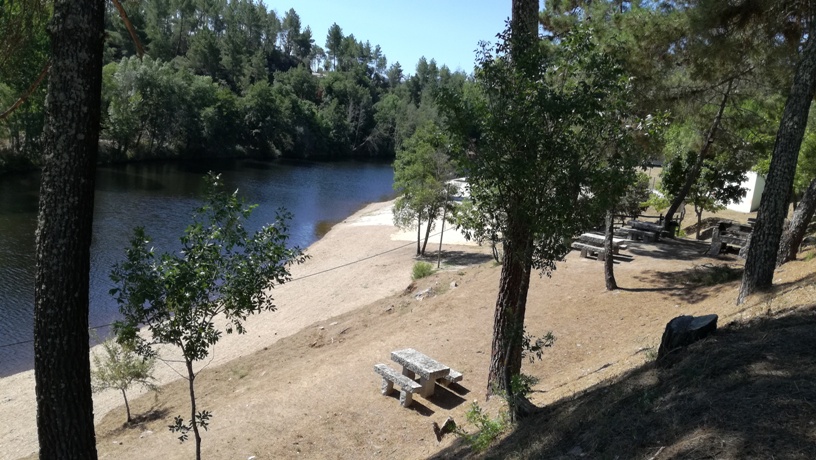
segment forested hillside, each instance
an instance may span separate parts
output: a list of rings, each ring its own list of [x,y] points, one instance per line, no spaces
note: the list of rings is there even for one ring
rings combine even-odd
[[[107,9],[103,98],[102,162],[152,158],[191,158],[233,156],[312,158],[392,158],[400,145],[423,121],[438,121],[434,98],[439,86],[461,90],[467,76],[422,57],[409,77],[399,62],[389,63],[382,48],[334,24],[328,31],[313,31],[293,8],[248,0],[150,0],[121,2],[138,40],[133,40],[123,16],[111,2]],[[0,13],[0,35],[8,38],[0,53],[0,111],[12,106],[27,91],[47,64],[49,7],[40,2],[3,2],[5,13]],[[40,163],[45,85],[39,85],[17,109],[0,122],[0,170],[33,168]]]

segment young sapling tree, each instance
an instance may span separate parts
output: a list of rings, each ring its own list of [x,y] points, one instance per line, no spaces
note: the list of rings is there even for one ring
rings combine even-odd
[[[152,391],[158,390],[153,375],[155,363],[155,357],[144,357],[139,355],[128,345],[119,344],[114,338],[108,338],[102,344],[102,356],[98,353],[94,353],[92,358],[94,366],[91,372],[92,382],[92,389],[96,392],[108,389],[115,389],[121,392],[124,400],[128,424],[132,423],[132,418],[126,391],[136,386],[141,386]]]
[[[176,417],[170,431],[179,433],[179,439],[184,442],[192,430],[196,443],[196,459],[201,459],[201,439],[199,428],[207,428],[211,414],[205,410],[198,411],[196,404],[194,363],[207,357],[222,335],[221,323],[226,332],[245,333],[243,322],[252,314],[276,309],[271,293],[273,287],[291,280],[289,266],[304,261],[305,257],[300,249],[287,247],[289,214],[282,210],[278,212],[275,222],[250,235],[244,225],[255,206],[245,206],[236,193],[224,193],[220,176],[211,173],[207,176],[206,204],[195,212],[192,223],[180,238],[181,251],[156,255],[143,228],[136,229],[125,259],[112,269],[111,278],[117,287],[110,291],[119,304],[123,319],[115,324],[114,329],[122,343],[130,344],[143,357],[157,356],[153,345],[164,344],[178,348],[182,355],[189,384],[190,418]],[[147,328],[147,334],[139,334],[139,327]]]

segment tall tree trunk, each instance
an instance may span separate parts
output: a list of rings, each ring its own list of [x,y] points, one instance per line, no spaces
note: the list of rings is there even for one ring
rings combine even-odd
[[[43,139],[44,150],[36,238],[36,270],[34,322],[35,374],[39,447],[41,459],[97,459],[96,452],[90,370],[88,320],[90,252],[92,229],[95,167],[98,150],[100,119],[103,39],[105,3],[101,1],[80,2],[56,0],[50,26],[52,63],[46,100]]]
[[[666,216],[663,223],[664,229],[668,229],[668,227],[678,209],[684,201],[694,184],[698,179],[709,150],[714,141],[714,137],[721,123],[722,118],[733,84],[733,80],[729,80],[727,86],[717,113],[708,133],[706,139],[692,168],[688,173],[685,181],[681,189],[674,198],[669,208],[666,212]]]
[[[512,34],[523,43],[530,43],[538,40],[539,4],[538,0],[512,0]]]
[[[503,237],[504,251],[501,276],[494,318],[494,324],[490,366],[488,378],[488,394],[504,393],[510,408],[510,419],[516,420],[528,414],[535,407],[526,400],[525,395],[513,393],[512,378],[520,375],[521,370],[522,351],[526,303],[532,267],[533,243],[533,235],[529,226],[519,214],[525,208],[521,202],[511,202],[506,204],[507,221]],[[512,0],[512,41],[511,54],[517,56],[527,47],[537,46],[539,4],[538,0]],[[516,199],[525,200],[524,196]],[[518,58],[515,65],[519,65]]]
[[[504,243],[504,252],[499,290],[494,317],[494,324],[490,366],[488,378],[488,394],[501,394],[506,396],[511,409],[511,418],[515,419],[524,415],[518,411],[524,408],[521,400],[524,395],[513,395],[511,382],[514,376],[521,375],[522,350],[526,304],[532,266],[532,236],[527,228],[522,225],[510,223]]]
[[[618,287],[614,275],[613,239],[614,235],[614,217],[611,209],[606,212],[605,227],[604,252],[605,252],[604,269],[605,284],[607,290],[616,290]]]
[[[746,260],[741,287],[737,300],[738,305],[743,303],[747,296],[758,290],[771,288],[783,224],[788,210],[788,195],[794,178],[796,166],[812,100],[816,89],[816,25],[812,21],[808,33],[808,39],[794,77],[792,86],[786,102],[774,146],[765,189],[762,195],[759,209]]]
[[[808,226],[816,210],[816,178],[814,178],[809,185],[802,198],[795,210],[792,220],[789,222],[781,236],[780,246],[777,259],[777,266],[796,259],[796,255],[803,240]]]

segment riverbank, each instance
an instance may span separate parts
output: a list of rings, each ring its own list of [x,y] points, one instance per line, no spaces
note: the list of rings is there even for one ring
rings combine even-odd
[[[170,152],[161,152],[151,155],[144,154],[118,155],[110,149],[101,144],[96,167],[141,163],[208,161],[236,161],[247,160],[263,162],[287,161],[292,162],[341,162],[346,161],[391,163],[394,159],[393,154],[380,157],[367,155],[359,155],[337,156],[328,154],[290,155],[272,156],[258,153],[254,154],[244,151],[224,154],[221,150],[213,152],[193,152],[189,154],[181,154]],[[41,169],[41,165],[24,155],[0,149],[0,176],[36,172]]]
[[[427,458],[454,444],[451,435],[437,442],[430,423],[442,423],[449,415],[462,425],[470,402],[476,400],[494,417],[501,406],[498,397],[485,404],[493,318],[500,268],[491,263],[488,248],[446,245],[443,260],[448,269],[412,284],[409,270],[414,261],[415,243],[392,226],[388,202],[369,205],[331,229],[325,237],[307,249],[313,259],[294,269],[294,281],[274,291],[280,310],[250,318],[246,337],[225,336],[197,380],[200,407],[214,413],[210,429],[204,435],[203,449],[205,458]],[[721,324],[762,315],[813,300],[812,288],[793,290],[794,296],[769,303],[761,296],[738,308],[733,301],[739,281],[710,286],[693,281],[704,264],[740,266],[737,257],[725,255],[713,260],[702,255],[706,244],[680,239],[651,244],[633,243],[614,267],[620,290],[611,292],[604,290],[603,265],[572,252],[551,276],[531,278],[526,323],[529,333],[539,336],[551,330],[557,339],[542,361],[524,362],[524,372],[539,379],[532,392],[533,402],[543,406],[576,395],[601,382],[619,376],[651,359],[666,322],[677,315],[718,313]],[[100,458],[138,458],[189,459],[193,445],[179,443],[166,427],[175,415],[187,413],[186,382],[174,377],[170,364],[160,364],[161,378],[168,382],[158,396],[148,395],[132,399],[131,410],[143,419],[133,427],[125,427],[120,395],[113,391],[96,396],[97,436]],[[396,398],[380,396],[378,376],[371,369],[376,362],[389,363],[389,351],[409,347],[416,348],[465,374],[462,383],[452,391],[440,389],[429,399],[417,397],[411,410],[401,409]],[[7,449],[0,454],[12,459],[31,454],[36,448],[32,378],[28,385],[0,380],[2,387],[31,393],[12,396],[25,404],[14,408],[4,395],[0,405],[0,443]],[[812,272],[812,262],[794,262],[779,273],[780,288]]]
[[[123,258],[135,225],[144,226],[156,250],[162,252],[178,248],[179,238],[189,223],[192,211],[201,204],[203,177],[209,171],[219,172],[227,190],[239,190],[239,195],[249,203],[257,204],[247,227],[251,232],[276,219],[276,211],[283,206],[293,214],[288,223],[289,245],[305,248],[317,241],[333,223],[341,222],[369,203],[388,200],[393,191],[393,170],[389,164],[349,162],[263,162],[242,160],[217,162],[161,162],[102,167],[97,169],[94,214],[94,232],[91,250],[89,325],[103,327],[98,333],[107,335],[104,326],[118,318],[118,306],[108,292],[113,286],[109,278],[110,268]],[[0,179],[0,287],[0,344],[0,378],[33,368],[32,332],[33,328],[35,261],[35,242],[39,189],[39,173]]]
[[[410,276],[415,248],[413,241],[401,239],[391,221],[391,202],[381,202],[368,205],[332,228],[324,237],[308,247],[306,251],[311,257],[307,262],[292,269],[293,281],[275,288],[274,295],[279,311],[263,313],[252,317],[246,322],[247,335],[225,335],[214,348],[209,359],[199,364],[199,368],[214,367],[265,348],[313,323],[345,313],[401,291],[411,282]],[[0,379],[2,394],[0,398],[0,443],[3,447],[0,458],[13,460],[36,451],[36,437],[34,383],[33,370]],[[165,362],[157,365],[156,377],[162,385],[177,380],[182,369],[171,351],[163,355]],[[110,411],[122,404],[121,395],[113,390],[94,395],[95,413],[98,422]]]

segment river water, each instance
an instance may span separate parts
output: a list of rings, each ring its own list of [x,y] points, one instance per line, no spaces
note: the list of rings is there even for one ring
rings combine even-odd
[[[294,215],[290,225],[290,244],[304,248],[322,236],[333,224],[347,217],[366,203],[388,199],[392,196],[393,171],[389,163],[335,162],[327,163],[238,160],[209,161],[140,163],[100,167],[97,173],[90,281],[90,327],[104,326],[118,318],[117,306],[108,293],[112,285],[108,275],[113,264],[122,259],[135,226],[144,226],[159,252],[177,249],[179,236],[189,223],[193,209],[200,206],[205,174],[211,170],[221,173],[228,190],[237,189],[246,202],[258,204],[248,225],[251,231],[274,220],[276,210],[283,206]],[[33,288],[35,272],[34,249],[39,180],[39,173],[0,176],[0,377],[33,368]],[[104,336],[108,330],[103,327],[98,330]]]

